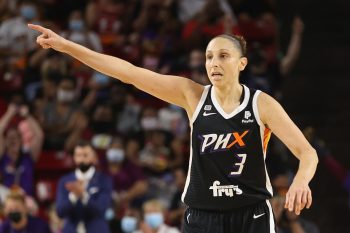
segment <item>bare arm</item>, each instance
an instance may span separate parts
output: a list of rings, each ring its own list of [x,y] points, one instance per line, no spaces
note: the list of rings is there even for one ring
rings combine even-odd
[[[13,117],[17,112],[17,108],[14,104],[10,104],[6,112],[0,119],[0,157],[2,156],[5,151],[5,146],[4,133],[9,123]]]
[[[292,31],[292,35],[289,44],[286,56],[284,56],[281,62],[280,71],[283,76],[287,75],[291,70],[294,66],[299,56],[300,51],[303,32],[304,27],[303,23],[299,17],[296,17],[293,22]]]
[[[318,161],[318,158],[316,152],[312,147],[298,128],[290,118],[279,103],[271,97],[264,93],[261,93],[258,98],[258,107],[262,123],[272,130],[272,131],[289,149],[299,160],[299,167],[297,172],[286,196],[286,202],[285,207],[299,215],[301,210],[305,207],[310,208],[312,201],[311,191],[308,185],[315,173]]]
[[[38,38],[37,41],[43,48],[52,48],[58,51],[63,52],[68,54],[94,69],[109,76],[113,77],[122,81],[122,82],[129,83],[146,92],[167,102],[172,103],[185,108],[189,116],[193,116],[192,115],[203,91],[203,86],[192,81],[178,76],[163,75],[135,66],[124,60],[111,56],[98,53],[63,38],[50,30],[37,25],[29,24],[29,27],[42,33]]]
[[[44,138],[44,134],[41,128],[36,120],[30,115],[27,117],[27,121],[29,124],[31,129],[32,129],[35,136],[35,140],[32,141],[30,151],[31,149],[31,155],[33,160],[36,162],[42,150],[43,142]]]

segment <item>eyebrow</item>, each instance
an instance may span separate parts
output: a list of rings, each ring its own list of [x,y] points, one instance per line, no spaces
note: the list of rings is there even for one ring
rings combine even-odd
[[[230,50],[226,49],[220,49],[217,51],[222,52],[230,52]],[[207,50],[206,53],[211,52],[213,52],[211,50]]]

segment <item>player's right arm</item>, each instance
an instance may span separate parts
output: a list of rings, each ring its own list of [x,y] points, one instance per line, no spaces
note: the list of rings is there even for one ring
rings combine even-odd
[[[95,52],[87,48],[63,38],[52,31],[38,25],[28,24],[29,27],[42,33],[37,39],[37,43],[46,49],[51,48],[64,53],[68,54],[94,69],[109,76],[116,78],[125,83],[129,83],[150,94],[167,102],[172,103],[185,108],[190,118],[191,117],[199,100],[204,87],[188,79],[176,76],[158,74],[158,73],[142,68],[135,66],[124,60],[111,56]]]

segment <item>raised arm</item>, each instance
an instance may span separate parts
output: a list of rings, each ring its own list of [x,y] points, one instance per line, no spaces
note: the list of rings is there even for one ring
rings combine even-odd
[[[113,77],[122,81],[122,82],[129,83],[146,92],[167,102],[172,103],[185,108],[190,117],[194,111],[203,90],[203,86],[192,81],[178,76],[163,75],[135,66],[124,60],[95,52],[87,48],[72,42],[61,37],[52,31],[38,25],[28,24],[29,27],[42,33],[37,39],[37,41],[44,49],[52,48],[58,51],[63,52],[68,54],[94,69],[109,76]]]
[[[286,55],[282,58],[281,63],[280,70],[281,74],[285,76],[288,75],[294,66],[299,56],[303,35],[304,25],[300,17],[295,17],[293,21],[292,30],[292,34],[289,42],[288,49]]]
[[[279,103],[271,97],[264,93],[261,93],[258,97],[258,107],[259,113],[262,123],[266,125],[289,149],[299,160],[299,168],[289,189],[286,195],[286,200],[285,207],[299,215],[301,210],[305,207],[310,208],[312,201],[311,191],[309,187],[309,183],[314,175],[317,167],[318,159],[316,152],[306,139],[302,133],[290,118]]]
[[[14,116],[17,112],[17,106],[13,105],[15,104],[10,104],[8,107],[7,111],[4,114],[0,119],[0,159],[1,157],[5,151],[5,142],[4,133],[9,123]]]

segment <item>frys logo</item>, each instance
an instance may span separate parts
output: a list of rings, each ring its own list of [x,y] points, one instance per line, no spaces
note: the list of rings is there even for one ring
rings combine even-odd
[[[213,190],[213,197],[221,197],[223,196],[232,197],[235,195],[240,195],[244,192],[237,186],[239,185],[220,185],[220,181],[216,181],[218,180],[214,181],[212,186],[209,187],[210,190]]]
[[[199,137],[201,140],[201,146],[200,153],[202,154],[206,152],[210,149],[210,152],[220,151],[227,150],[234,146],[241,147],[245,147],[245,143],[244,138],[249,132],[249,130],[246,130],[242,132],[235,132],[224,134],[210,134],[200,135]]]

